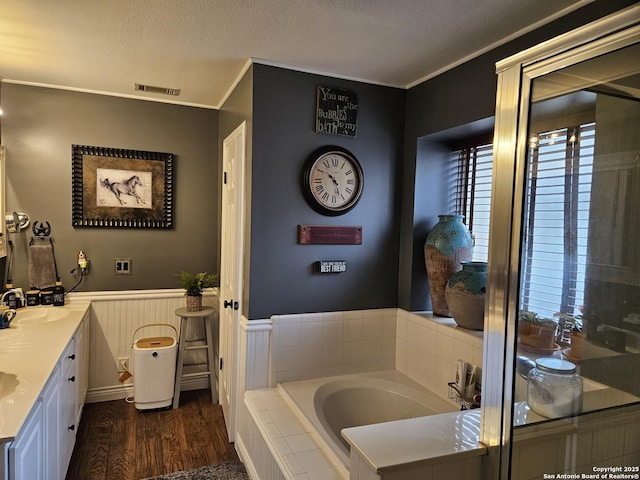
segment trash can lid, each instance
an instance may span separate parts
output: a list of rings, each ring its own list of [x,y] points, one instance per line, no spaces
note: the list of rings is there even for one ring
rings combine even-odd
[[[172,337],[164,336],[166,337],[150,337],[138,339],[135,344],[136,348],[153,348],[168,347],[174,345],[175,339]]]

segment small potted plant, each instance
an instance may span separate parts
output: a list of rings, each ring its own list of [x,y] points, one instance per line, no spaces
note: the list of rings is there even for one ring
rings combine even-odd
[[[557,313],[554,315],[560,319],[559,323],[563,323],[563,329],[568,332],[570,336],[569,343],[570,348],[569,351],[570,356],[574,359],[580,359],[582,356],[582,348],[583,342],[586,338],[583,332],[584,328],[583,309],[581,305],[579,309],[581,313],[573,315],[564,313]]]
[[[519,316],[518,337],[520,344],[534,349],[545,350],[552,350],[555,346],[556,336],[558,327],[558,323],[554,320],[550,318],[540,317],[536,312],[521,311]]]
[[[204,289],[217,286],[217,275],[204,272],[194,273],[182,271],[179,276],[180,278],[180,283],[185,290],[187,311],[202,311],[202,296]]]

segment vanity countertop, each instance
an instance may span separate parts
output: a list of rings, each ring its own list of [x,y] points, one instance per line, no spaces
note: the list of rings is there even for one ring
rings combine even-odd
[[[0,329],[0,444],[12,441],[17,435],[39,397],[56,364],[81,322],[89,308],[91,302],[66,299],[67,303],[62,307],[46,306],[27,307],[19,309],[9,328]]]

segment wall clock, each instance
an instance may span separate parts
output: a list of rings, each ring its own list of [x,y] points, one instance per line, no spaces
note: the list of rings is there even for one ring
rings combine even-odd
[[[307,159],[303,167],[301,177],[301,184],[303,193],[310,206],[323,215],[334,216],[343,214],[351,210],[358,202],[362,194],[364,181],[362,168],[354,155],[346,149],[336,146],[324,146],[314,151]]]

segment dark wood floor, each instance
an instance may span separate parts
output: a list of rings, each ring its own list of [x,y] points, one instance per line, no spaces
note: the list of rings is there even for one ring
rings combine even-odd
[[[209,389],[181,392],[179,408],[150,411],[138,411],[133,404],[121,400],[89,404],[85,405],[77,436],[75,447],[66,478],[68,480],[134,480],[238,459],[234,446],[228,442],[221,405],[212,403]]]

